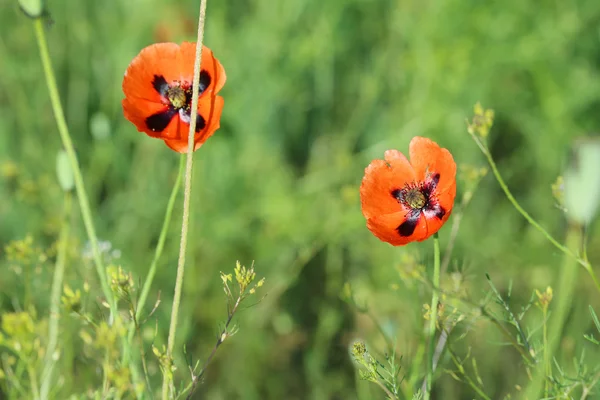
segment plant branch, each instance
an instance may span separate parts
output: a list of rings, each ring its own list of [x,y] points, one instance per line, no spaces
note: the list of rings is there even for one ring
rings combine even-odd
[[[188,137],[188,149],[186,157],[185,182],[183,209],[182,229],[176,281],[167,346],[167,357],[172,360],[172,355],[175,341],[179,309],[181,298],[185,266],[185,261],[188,233],[191,195],[195,129],[197,121],[197,112],[192,112],[190,116],[190,121]],[[197,110],[198,104],[201,63],[205,21],[206,6],[207,0],[201,0],[200,4],[194,72],[191,110]],[[163,379],[162,396],[163,400],[167,400],[172,386],[172,374],[166,373]]]
[[[435,343],[435,337],[437,318],[437,313],[439,297],[439,294],[437,290],[432,290],[432,299],[430,311],[430,317],[428,333],[429,347],[428,358],[427,381],[424,399],[429,400],[431,395],[433,377],[434,369],[433,362]],[[432,284],[436,288],[440,286],[440,251],[439,238],[436,232],[433,237],[434,245],[434,267]]]
[[[44,369],[42,375],[42,381],[40,395],[42,400],[48,399],[51,385],[53,368],[55,364],[54,357],[58,341],[60,310],[60,302],[67,252],[70,227],[70,223],[69,219],[72,207],[72,196],[71,192],[67,191],[64,196],[64,206],[62,226],[59,238],[57,254],[51,292],[48,343],[44,363]]]

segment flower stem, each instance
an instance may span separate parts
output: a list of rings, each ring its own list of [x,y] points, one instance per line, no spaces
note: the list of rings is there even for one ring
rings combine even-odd
[[[135,318],[129,329],[128,336],[128,342],[131,343],[134,337],[136,328],[135,323],[140,320],[142,312],[152,284],[157,269],[158,263],[163,251],[174,207],[175,201],[178,195],[185,166],[185,158],[181,157],[178,174],[169,199],[163,223],[155,253],[146,278],[144,283],[136,307]]]
[[[429,345],[428,364],[426,389],[424,399],[429,400],[431,395],[433,377],[434,369],[434,365],[435,335],[437,319],[437,313],[439,297],[438,291],[440,286],[440,249],[438,233],[435,233],[433,237],[434,245],[434,267],[432,283],[433,284],[432,299],[431,305],[428,335]]]
[[[46,81],[54,114],[57,124],[59,133],[73,172],[76,192],[83,220],[92,251],[94,262],[100,282],[103,293],[110,307],[112,316],[116,316],[117,308],[116,302],[108,284],[106,273],[99,248],[88,199],[78,161],[68,129],[60,100],[55,77],[51,63],[43,25],[43,20],[39,18],[34,21],[35,31]]]
[[[181,298],[184,273],[190,210],[192,179],[193,156],[195,143],[194,142],[195,129],[197,120],[197,112],[191,113],[188,137],[188,149],[186,157],[185,182],[183,209],[182,229],[176,281],[167,346],[167,357],[172,360],[172,355],[176,334],[178,318],[178,314]],[[192,100],[191,109],[196,110],[198,106],[199,86],[205,20],[206,6],[207,0],[201,0],[200,5],[196,51],[194,70]],[[168,400],[172,385],[172,373],[165,373],[163,377],[162,396],[163,400]]]
[[[62,107],[54,73],[49,54],[42,18],[38,18],[33,22],[43,68],[51,102],[60,137],[72,170],[77,197],[83,221],[92,251],[94,263],[99,279],[102,291],[110,308],[110,317],[109,321],[111,324],[118,315],[117,302],[109,286],[106,271],[99,247],[88,198],[82,175]],[[122,336],[123,352],[128,354],[129,350],[128,344]],[[132,375],[134,382],[138,379],[134,368],[132,368]]]
[[[577,254],[570,250],[568,247],[561,244],[546,230],[524,210],[514,197],[500,174],[498,169],[489,150],[486,145],[477,138],[474,133],[470,133],[473,139],[481,150],[487,160],[498,183],[511,203],[519,213],[551,243],[565,254],[575,259],[588,272],[594,283],[598,291],[600,291],[600,284],[588,260],[587,259],[578,257]]]
[[[577,279],[577,273],[578,269],[572,257],[567,254],[565,254],[559,280],[557,295],[557,303],[555,311],[551,313],[552,318],[548,329],[550,334],[549,342],[545,349],[544,359],[553,360],[559,344],[561,340],[565,321],[572,304],[573,294]],[[539,398],[539,394],[545,380],[550,378],[547,374],[547,366],[542,370],[538,370],[527,390],[526,394],[523,398],[535,399]],[[566,247],[571,250],[576,251],[581,245],[583,240],[581,227],[574,225],[570,225],[567,232],[566,243]]]
[[[72,196],[71,192],[65,192],[64,199],[64,208],[62,226],[59,239],[57,254],[51,292],[48,341],[46,352],[42,377],[42,382],[40,391],[42,400],[48,399],[51,385],[53,368],[55,363],[53,357],[57,346],[58,340],[60,309],[60,301],[62,285],[65,269],[65,263],[68,246],[68,240],[70,228],[69,218],[72,206]]]
[[[547,377],[551,375],[551,366],[549,354],[548,349],[549,349],[548,340],[548,318],[547,307],[544,307],[543,312],[543,320],[544,318],[543,326],[543,335],[544,357],[544,372]],[[548,398],[549,388],[549,382],[547,379],[544,386],[544,398]]]

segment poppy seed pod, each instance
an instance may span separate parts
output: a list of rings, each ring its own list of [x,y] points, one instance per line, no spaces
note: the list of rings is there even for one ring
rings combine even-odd
[[[37,18],[41,17],[44,13],[44,2],[41,0],[18,0],[18,4],[21,9],[28,17],[33,18]]]
[[[600,200],[600,137],[580,139],[574,144],[570,163],[563,176],[564,184],[564,204],[567,211],[568,218],[574,222],[585,225],[589,224],[592,220],[597,211]]]

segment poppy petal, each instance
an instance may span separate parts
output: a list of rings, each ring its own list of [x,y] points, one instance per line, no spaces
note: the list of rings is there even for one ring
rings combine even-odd
[[[174,43],[157,43],[142,49],[138,56],[134,58],[126,70],[122,86],[123,92],[127,98],[143,99],[160,103],[166,101],[155,88],[151,83],[157,79],[161,79],[167,82],[180,79],[179,65],[177,61],[179,54],[179,46]]]
[[[202,50],[201,71],[201,86],[199,86],[205,90],[202,91],[213,95],[218,93],[225,84],[226,77],[224,69],[218,60],[214,56],[213,52],[207,47],[203,46]],[[186,80],[192,82],[193,78],[196,50],[196,43],[187,42],[183,42],[180,47],[181,51],[181,61],[185,67],[183,74],[187,77]],[[204,74],[204,82],[210,83],[203,88],[202,81],[202,77]]]
[[[194,140],[195,144],[194,150],[197,150],[220,126],[220,118],[224,103],[223,97],[217,96],[213,98],[202,98],[199,103],[202,103],[202,108],[199,104],[199,108],[209,113],[206,117],[199,116],[203,118],[207,122],[203,130],[196,133]],[[177,138],[165,140],[165,144],[174,150],[180,153],[187,153],[188,145],[188,141],[187,136],[189,132],[189,124],[182,122],[178,137]]]
[[[409,217],[410,211],[404,211],[391,214],[375,216],[367,220],[367,227],[376,237],[383,241],[396,246],[404,245],[414,241],[421,241],[429,237],[427,223],[423,215],[419,213],[414,220]],[[401,232],[404,228],[400,227],[405,226],[411,225],[411,234],[407,231]]]
[[[456,165],[451,154],[447,149],[441,148],[438,144],[427,138],[419,137],[415,137],[411,140],[409,148],[410,161],[415,171],[417,180],[425,180],[428,174],[440,173],[440,176],[436,188],[437,193],[443,193],[448,190],[454,185],[455,188]]]
[[[365,174],[361,185],[360,192],[363,216],[368,219],[377,216],[395,213],[402,210],[402,206],[398,202],[398,200],[391,194],[396,190],[402,188],[406,183],[414,181],[415,175],[414,170],[404,155],[396,150],[388,150],[385,154],[385,160],[374,160],[365,170]]]
[[[448,216],[453,207],[456,194],[456,184],[454,183],[449,186],[445,192],[439,194],[436,190],[433,194],[434,197],[437,201],[440,207],[447,211]]]
[[[149,136],[159,138],[169,133],[169,126],[161,132],[157,131],[152,131],[148,126],[146,120],[147,116],[162,112],[166,110],[168,106],[163,104],[139,99],[133,100],[126,98],[122,101],[122,105],[125,118],[134,124],[139,132],[143,132],[149,135]]]
[[[125,117],[136,125],[137,129],[153,137],[163,139],[168,146],[179,152],[186,152],[190,117],[189,112],[191,97],[190,87],[193,77],[196,48],[196,43],[184,42],[181,46],[173,43],[159,43],[146,47],[134,59],[126,70],[122,86],[125,97],[122,104]],[[195,144],[196,149],[219,128],[224,99],[215,95],[224,85],[226,78],[223,67],[207,47],[203,46],[196,125]]]
[[[439,230],[447,220],[449,218],[451,211],[441,206],[437,206],[435,210],[427,210],[423,211],[423,217],[427,223],[428,229],[428,237],[434,234],[439,231]]]

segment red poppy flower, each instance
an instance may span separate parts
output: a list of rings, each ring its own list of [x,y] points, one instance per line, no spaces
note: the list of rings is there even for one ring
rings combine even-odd
[[[139,131],[163,140],[172,149],[181,153],[187,152],[193,77],[196,47],[195,43],[184,42],[180,46],[174,43],[156,43],[145,48],[133,60],[126,70],[122,86],[125,98],[122,102],[125,117],[135,125]],[[220,118],[223,106],[223,98],[216,95],[224,85],[226,78],[225,71],[210,49],[203,45],[202,56],[194,150],[198,149],[220,126]]]
[[[416,137],[411,140],[409,148],[410,162],[403,154],[396,150],[385,151],[385,160],[375,160],[366,168],[360,191],[363,214],[367,220],[367,227],[376,237],[395,246],[404,245],[413,241],[423,241],[438,231],[449,217],[452,210],[456,193],[456,165],[450,152],[428,138]]]

